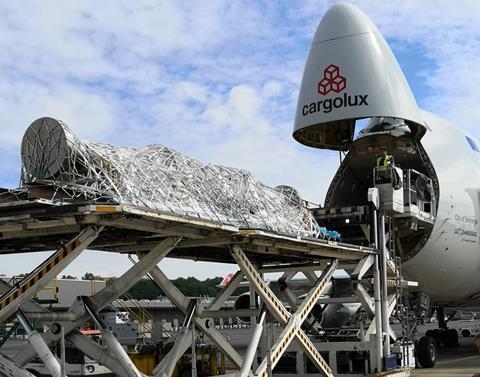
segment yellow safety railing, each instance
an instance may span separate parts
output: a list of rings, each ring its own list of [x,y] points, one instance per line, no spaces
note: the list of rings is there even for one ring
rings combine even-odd
[[[133,308],[128,305],[125,301],[121,300],[116,300],[120,305],[129,315],[129,317],[135,319],[139,324],[139,328],[141,333],[145,333],[151,330],[151,326],[149,329],[148,322],[151,321],[153,325],[153,323],[158,323],[161,325],[162,329],[166,335],[174,341],[174,336],[168,330],[164,328],[162,323],[156,320],[154,316],[147,310],[143,307],[139,301],[134,299],[130,294],[126,293],[122,295],[133,305]]]
[[[47,292],[51,291],[53,293],[52,295],[52,299],[58,301],[59,295],[59,285],[57,277],[53,279],[51,283],[51,286],[48,285],[43,288],[33,296],[34,298],[38,299],[38,295],[42,292]]]
[[[82,242],[78,237],[59,249],[28,275],[22,277],[21,281],[17,281],[8,292],[1,296],[0,301],[0,310],[4,309],[8,305],[31,289],[35,284],[44,278],[48,273],[74,250],[82,244]]]

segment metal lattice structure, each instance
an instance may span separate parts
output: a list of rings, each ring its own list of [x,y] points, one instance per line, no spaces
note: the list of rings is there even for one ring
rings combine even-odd
[[[241,227],[269,230],[305,236],[319,236],[319,228],[311,213],[307,210],[296,190],[288,186],[269,187],[256,180],[248,171],[203,163],[161,145],[152,145],[142,148],[128,148],[79,140],[64,122],[50,118],[41,118],[32,123],[24,135],[22,143],[22,185],[26,187],[45,187],[52,191],[50,199],[60,201],[89,201],[97,203],[125,204],[210,220]]]

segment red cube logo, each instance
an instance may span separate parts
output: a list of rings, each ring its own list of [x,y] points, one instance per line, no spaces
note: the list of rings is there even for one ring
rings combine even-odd
[[[341,76],[337,76],[336,78],[331,81],[331,90],[337,93],[341,92],[346,86],[346,78]]]
[[[339,67],[335,65],[331,64],[324,70],[324,78],[331,80],[332,80],[339,76]]]
[[[331,81],[325,78],[318,83],[318,93],[325,95],[331,91]]]
[[[324,69],[324,75],[322,79],[318,83],[317,92],[322,95],[326,95],[332,91],[336,93],[343,91],[346,87],[346,77],[340,75],[340,70],[338,66],[333,64],[331,64]]]

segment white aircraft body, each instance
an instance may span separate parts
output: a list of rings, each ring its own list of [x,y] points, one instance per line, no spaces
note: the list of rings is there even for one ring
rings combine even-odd
[[[430,224],[403,217],[397,223],[397,252],[402,256],[402,272],[404,277],[418,282],[421,290],[430,295],[432,303],[438,306],[455,306],[475,304],[475,299],[480,296],[479,204],[480,200],[480,148],[474,137],[441,117],[419,109],[402,71],[387,43],[371,20],[357,8],[348,4],[337,4],[328,10],[317,29],[306,64],[298,102],[293,137],[302,144],[317,148],[348,151],[330,186],[325,202],[325,207],[339,207],[367,205],[367,191],[373,184],[372,173],[379,147],[384,146],[403,170],[412,169],[431,180],[434,208],[425,209],[433,218]],[[356,120],[371,118],[370,124],[354,139]]]
[[[406,277],[419,282],[421,289],[428,293],[437,304],[464,305],[471,305],[480,291],[480,282],[478,278],[480,269],[479,224],[480,174],[480,152],[474,139],[459,128],[445,120],[428,112],[421,112],[430,128],[420,142],[423,146],[435,170],[439,188],[438,206],[435,224],[424,246],[407,261],[403,263],[402,270]]]

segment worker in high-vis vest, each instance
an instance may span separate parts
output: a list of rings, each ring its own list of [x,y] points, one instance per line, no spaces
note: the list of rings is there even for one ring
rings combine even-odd
[[[385,147],[379,147],[380,155],[376,161],[376,167],[383,167],[386,169],[382,171],[377,171],[376,178],[376,183],[391,183],[392,179],[393,169],[395,165],[394,157],[388,154]]]

